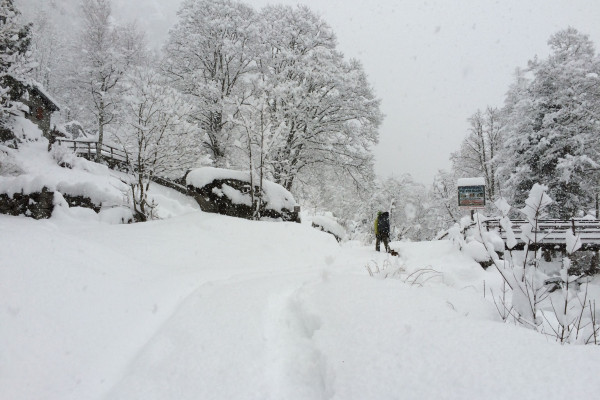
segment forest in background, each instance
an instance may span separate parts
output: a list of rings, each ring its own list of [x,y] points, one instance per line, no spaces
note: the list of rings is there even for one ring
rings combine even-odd
[[[589,37],[570,27],[553,34],[548,41],[551,52],[546,59],[532,58],[526,68],[516,68],[513,82],[507,90],[503,108],[489,107],[477,111],[469,118],[470,130],[460,147],[451,157],[453,167],[450,175],[439,174],[437,182],[460,177],[477,175],[485,178],[489,197],[492,201],[502,196],[515,206],[522,207],[532,186],[537,182],[549,186],[548,194],[555,200],[548,211],[550,217],[565,219],[587,215],[598,216],[599,198],[600,102],[600,60]]]
[[[139,162],[135,169],[149,175],[180,177],[191,167],[209,165],[253,171],[290,189],[303,208],[315,213],[332,212],[354,238],[369,240],[376,211],[392,209],[393,238],[430,239],[462,218],[457,204],[456,181],[462,177],[484,176],[488,189],[488,204],[502,196],[519,208],[534,183],[546,184],[555,203],[549,208],[551,217],[580,216],[598,208],[597,162],[600,95],[600,61],[589,38],[571,27],[556,33],[548,41],[552,53],[545,59],[533,58],[526,67],[516,69],[514,82],[507,90],[503,108],[484,106],[469,118],[471,128],[459,149],[451,155],[452,169],[439,172],[431,186],[416,182],[409,174],[384,179],[374,175],[372,148],[378,141],[378,127],[384,117],[359,60],[347,60],[336,47],[335,34],[325,21],[306,7],[269,6],[258,11],[242,2],[223,0],[186,0],[179,9],[178,18],[160,52],[150,50],[143,31],[134,23],[120,24],[113,18],[110,0],[83,0],[75,14],[56,1],[44,2],[31,18],[31,24],[17,22],[18,42],[6,23],[1,30],[3,48],[18,47],[23,59],[2,63],[2,74],[19,74],[40,83],[63,107],[53,120],[58,125],[75,120],[101,141],[119,144]],[[2,7],[14,9],[13,1],[2,0]],[[74,14],[76,19],[65,25],[64,16]],[[10,110],[9,102],[3,99],[3,108]]]

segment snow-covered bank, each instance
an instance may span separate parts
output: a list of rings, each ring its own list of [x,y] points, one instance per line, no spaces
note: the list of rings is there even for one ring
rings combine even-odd
[[[27,194],[41,191],[44,186],[51,191],[58,191],[64,194],[77,195],[85,195],[98,205],[110,206],[125,204],[127,199],[128,186],[119,179],[126,175],[110,170],[107,166],[88,161],[73,154],[57,145],[51,153],[47,151],[48,141],[41,136],[41,132],[28,126],[29,134],[35,133],[41,137],[36,142],[26,142],[21,144],[19,150],[3,147],[18,173],[12,174],[0,175],[0,194],[22,193]],[[70,164],[71,168],[65,168],[58,166],[62,161]],[[22,123],[32,124],[28,121],[18,121]]]
[[[535,333],[499,322],[494,306],[482,297],[481,282],[498,278],[493,271],[484,271],[444,242],[394,244],[400,251],[400,261],[356,244],[339,246],[333,237],[302,224],[254,222],[194,211],[166,220],[130,225],[113,225],[53,218],[39,222],[22,217],[0,216],[0,338],[0,398],[15,399],[323,399],[366,399],[563,398],[568,395],[588,400],[600,389],[596,376],[600,363],[600,350],[594,346],[560,346]],[[371,279],[364,266],[371,261],[382,265],[386,259],[410,271],[428,266],[442,272],[443,278],[431,280],[421,288],[396,279]]]

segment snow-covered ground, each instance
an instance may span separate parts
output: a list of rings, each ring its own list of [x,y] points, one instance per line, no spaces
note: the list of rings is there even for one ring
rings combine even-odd
[[[162,215],[173,218],[129,225],[111,225],[95,220],[59,217],[38,221],[23,217],[0,216],[0,399],[483,399],[593,399],[599,392],[600,349],[596,346],[561,346],[534,332],[500,322],[492,302],[483,298],[483,284],[497,284],[499,275],[493,270],[485,271],[445,241],[391,244],[401,252],[399,260],[352,242],[339,246],[333,237],[303,224],[247,221],[202,212],[184,196],[155,185],[155,196],[162,201]],[[421,267],[439,271],[422,285],[403,281]],[[402,279],[379,279],[370,276],[365,266],[402,272]]]
[[[30,139],[20,144],[18,150],[12,149],[0,144],[0,159],[4,168],[0,169],[0,194],[6,194],[21,193],[28,194],[41,191],[44,186],[50,191],[58,191],[63,194],[78,195],[83,195],[89,198],[96,204],[108,208],[126,203],[128,187],[121,179],[125,175],[111,170],[107,167],[75,156],[71,151],[57,145],[53,147],[52,151],[47,152],[48,142],[33,123],[23,118],[15,118],[13,129],[19,137]],[[60,161],[69,164],[71,168],[64,168],[59,166]],[[9,170],[9,165],[15,172],[4,172]]]

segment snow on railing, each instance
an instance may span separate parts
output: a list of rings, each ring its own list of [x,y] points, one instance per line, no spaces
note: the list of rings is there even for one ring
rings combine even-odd
[[[57,138],[56,141],[59,145],[63,145],[67,148],[72,150],[77,154],[87,155],[87,158],[91,160],[92,156],[96,156],[98,142],[94,141],[83,141],[68,139],[63,139]],[[112,146],[103,143],[100,150],[103,158],[110,161],[121,162],[127,162],[128,160],[127,154],[122,150]]]
[[[537,225],[537,231],[531,233],[537,233],[540,239],[538,243],[538,247],[564,247],[566,244],[566,231],[570,231],[575,235],[579,236],[582,244],[582,250],[593,250],[600,249],[600,221],[596,220],[585,219],[577,218],[579,219],[562,220],[554,219],[538,220]],[[527,241],[524,237],[521,227],[528,221],[522,220],[511,220],[512,229],[514,233],[517,244],[516,248],[522,248]],[[487,230],[497,230],[502,239],[506,241],[506,231],[502,229],[498,219],[490,219],[482,222]]]

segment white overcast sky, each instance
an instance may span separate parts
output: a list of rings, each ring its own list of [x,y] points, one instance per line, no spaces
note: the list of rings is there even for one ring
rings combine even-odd
[[[589,35],[596,45],[600,45],[600,0],[297,0],[244,0],[258,9],[267,4],[305,4],[324,18],[337,34],[339,49],[348,57],[360,59],[378,96],[382,101],[382,110],[386,117],[380,129],[380,143],[374,150],[376,172],[382,177],[409,173],[418,181],[429,185],[438,169],[449,169],[449,154],[456,150],[468,129],[467,118],[478,109],[488,105],[501,106],[516,67],[525,67],[528,60],[536,56],[545,57],[548,53],[547,41],[550,35],[569,26]],[[183,0],[112,0],[117,19],[136,19],[147,29],[149,38],[157,47],[167,36],[169,27],[176,23],[176,12]],[[48,1],[73,4],[78,0],[19,0],[28,5]]]

